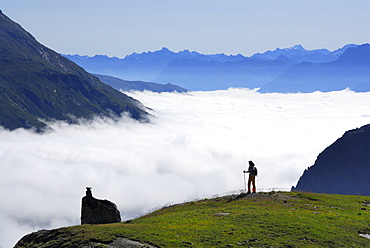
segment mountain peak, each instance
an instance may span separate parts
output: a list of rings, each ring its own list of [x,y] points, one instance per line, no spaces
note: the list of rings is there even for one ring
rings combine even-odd
[[[291,47],[280,49],[281,48],[276,48],[275,50],[276,52],[281,51],[300,51],[304,52],[307,51],[302,45],[298,44],[299,45],[295,45]]]
[[[369,65],[370,63],[370,44],[363,44],[357,47],[350,47],[346,50],[343,53],[338,59],[338,62],[348,62],[358,64],[362,64]]]
[[[301,45],[300,44],[296,45],[290,48],[292,50],[297,50],[304,51],[307,49],[303,49],[305,48]]]
[[[164,52],[171,52],[168,48],[164,47],[161,47],[163,48],[159,51]]]
[[[173,52],[166,47],[163,47],[159,50],[154,51],[156,52],[148,52],[148,54],[152,54],[150,53],[157,54],[157,53],[164,54],[171,54],[175,53]]]

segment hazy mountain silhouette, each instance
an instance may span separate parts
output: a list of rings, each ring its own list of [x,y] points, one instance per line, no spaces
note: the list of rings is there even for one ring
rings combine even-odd
[[[164,84],[166,85],[156,83],[137,81],[129,81],[109,76],[96,74],[92,74],[97,77],[103,82],[111,86],[117,90],[129,91],[132,90],[143,91],[147,90],[155,92],[173,92],[175,91],[180,93],[183,92],[187,92],[188,90],[178,86],[170,84]]]
[[[223,61],[228,61],[239,60],[245,58],[241,55],[233,56],[229,56],[222,54],[208,55],[204,55],[193,51],[193,52],[186,50],[175,53],[164,47],[160,50],[154,52],[134,53],[122,59],[115,57],[110,58],[104,55],[97,55],[93,57],[76,55],[63,55],[82,67],[89,72],[102,75],[107,75],[126,80],[152,82],[166,67],[171,60],[178,59],[195,59],[201,61],[208,61],[212,60]]]
[[[320,91],[325,92],[342,90],[346,88],[362,91],[369,88],[368,83],[370,80],[370,44],[363,44],[363,45],[349,48],[336,60],[332,62],[322,63],[311,63],[303,62],[292,66],[284,72],[279,75],[273,80],[267,84],[261,87],[259,91],[263,93],[270,92],[279,92],[283,93],[292,92],[309,92]]]
[[[321,193],[346,194],[356,195],[357,194],[370,196],[369,177],[370,179],[370,124],[357,129],[348,131],[340,138],[322,152],[317,158],[314,165],[306,170],[300,178],[296,187],[292,190],[301,191],[307,191]]]
[[[63,55],[82,67],[89,72],[102,75],[108,75],[127,80],[135,80],[150,81],[157,76],[159,71],[163,70],[168,62],[175,57],[174,53],[163,47],[162,51],[150,52],[139,54],[141,55],[135,53],[127,56],[123,59],[115,57],[110,58],[110,57],[103,55],[97,55],[93,57],[74,55]]]
[[[311,76],[310,72],[316,69],[318,63],[322,64],[335,62],[348,48],[355,48],[359,46],[350,44],[332,52],[326,49],[306,50],[300,45],[283,49],[278,48],[274,51],[268,51],[264,53],[258,53],[248,58],[240,54],[236,55],[215,54],[207,55],[186,50],[176,53],[164,48],[156,52],[134,53],[122,59],[116,57],[110,58],[104,55],[97,55],[93,57],[74,55],[64,55],[90,72],[102,75],[107,75],[130,81],[143,81],[164,84],[174,84],[190,90],[213,90],[226,89],[232,87],[261,88],[261,92],[275,91],[280,92],[310,92],[316,90],[330,91],[340,89],[341,87],[332,87],[332,82],[321,83],[316,87],[307,87],[312,84],[308,79],[301,83],[302,74]],[[279,79],[280,74],[284,75],[285,71],[289,72],[281,81],[275,89],[269,83]],[[368,89],[366,84],[369,80],[364,80],[361,86],[353,87],[362,90]],[[327,72],[315,72],[320,79],[320,73],[326,78]],[[353,86],[346,83],[341,83],[346,87]]]
[[[271,80],[286,68],[285,62],[279,61],[270,61],[252,60],[240,55],[228,55],[222,54],[204,55],[199,53],[186,50],[176,53],[170,51],[166,48],[163,48],[159,51],[128,55],[124,59],[112,58],[105,56],[98,55],[93,57],[74,55],[64,55],[90,72],[97,74],[102,74],[117,77],[125,80],[148,81],[163,84],[174,84],[192,90],[203,90],[226,89],[230,87],[245,87],[254,88],[266,83]]]
[[[360,82],[357,86],[353,88],[353,91],[358,92],[366,92],[370,91],[370,81],[366,82]]]
[[[356,47],[359,45],[352,44],[348,44],[343,47],[332,52],[326,49],[322,49],[308,50],[304,49],[302,45],[296,45],[290,48],[279,49],[279,47],[273,51],[267,51],[263,53],[256,53],[250,57],[256,59],[269,60],[274,60],[282,56],[286,57],[291,61],[295,63],[308,62],[321,63],[326,62],[330,62],[334,61],[339,58],[339,56],[343,54],[344,51],[351,47]]]
[[[125,111],[129,112],[136,119],[144,118],[147,113],[139,107],[139,102],[115,90],[111,87],[101,82],[71,61],[42,45],[19,25],[12,21],[0,11],[0,125],[11,130],[18,128],[35,128],[40,131],[46,126],[42,120],[63,120],[72,122],[77,118],[91,118],[95,115],[103,115],[107,116],[118,115]]]
[[[281,61],[267,61],[246,58],[236,61],[230,61],[222,62],[213,60],[209,61],[203,61],[192,59],[177,59],[170,61],[166,68],[161,73],[158,77],[154,79],[155,82],[176,84],[191,90],[218,90],[227,89],[231,87],[256,88],[267,83],[287,69],[288,65]]]

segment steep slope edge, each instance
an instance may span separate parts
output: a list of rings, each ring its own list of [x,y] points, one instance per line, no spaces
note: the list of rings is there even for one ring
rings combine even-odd
[[[314,165],[306,170],[300,178],[296,187],[292,190],[301,191],[305,191],[321,193],[343,194],[364,195],[370,196],[369,180],[370,176],[370,123],[360,128],[348,131],[340,138],[322,152],[317,158]]]
[[[19,128],[36,128],[39,132],[47,125],[41,120],[62,120],[71,122],[77,118],[91,118],[95,115],[110,116],[119,115],[123,112],[128,112],[133,118],[140,119],[145,118],[146,112],[139,107],[139,102],[115,90],[111,87],[101,82],[74,63],[37,42],[35,38],[16,23],[11,20],[0,11],[0,125],[7,129],[13,130]]]

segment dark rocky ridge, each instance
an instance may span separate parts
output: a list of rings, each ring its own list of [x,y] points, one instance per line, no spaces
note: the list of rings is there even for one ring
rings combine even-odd
[[[119,115],[123,112],[128,112],[134,119],[145,119],[146,113],[140,106],[139,102],[105,84],[71,61],[39,43],[33,36],[16,23],[0,12],[0,126],[12,130],[19,128],[35,128],[39,131],[46,127],[44,120],[61,120],[73,123],[77,118],[84,118],[89,119],[95,116],[114,116]]]
[[[291,190],[324,193],[358,195],[365,195],[370,196],[370,124],[345,132],[345,134],[322,152],[317,158],[313,166],[304,171],[297,184],[298,185]]]
[[[81,218],[81,224],[107,224],[112,223],[121,222],[121,218],[120,213],[117,207],[114,203],[107,200],[103,200],[97,199],[92,196],[91,188],[87,187],[86,190],[86,196],[82,197]]]

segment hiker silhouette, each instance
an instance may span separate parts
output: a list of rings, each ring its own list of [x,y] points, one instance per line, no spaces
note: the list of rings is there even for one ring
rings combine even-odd
[[[257,175],[257,169],[253,161],[249,161],[249,167],[247,171],[242,171],[245,173],[249,173],[248,184],[248,190],[247,194],[250,194],[251,192],[251,185],[252,187],[252,192],[255,193],[256,193],[256,187],[255,178]]]

